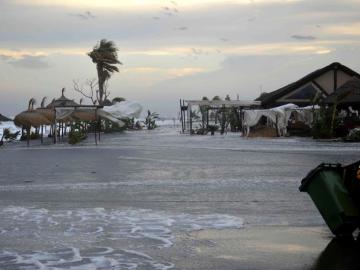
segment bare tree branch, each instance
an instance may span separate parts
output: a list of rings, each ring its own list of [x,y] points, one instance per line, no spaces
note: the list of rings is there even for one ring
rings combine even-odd
[[[85,97],[91,100],[92,104],[95,105],[97,101],[98,97],[97,93],[95,97],[94,96],[94,91],[98,92],[98,85],[96,81],[96,79],[87,79],[85,83],[88,89],[84,89],[84,86],[82,85],[80,86],[78,80],[73,80],[73,89],[81,94]]]

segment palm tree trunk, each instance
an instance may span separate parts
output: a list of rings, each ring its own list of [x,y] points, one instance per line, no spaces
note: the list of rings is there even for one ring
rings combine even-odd
[[[104,80],[102,72],[102,66],[99,64],[97,64],[98,83],[99,89],[99,101],[98,99],[99,105],[102,105],[103,101],[104,87]]]

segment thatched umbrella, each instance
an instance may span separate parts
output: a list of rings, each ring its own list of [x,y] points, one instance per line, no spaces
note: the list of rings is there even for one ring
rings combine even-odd
[[[14,117],[14,122],[17,126],[21,126],[27,128],[34,127],[38,127],[42,125],[46,125],[51,124],[51,121],[48,119],[41,113],[37,110],[33,109],[36,102],[34,98],[30,98],[28,106],[28,110],[24,111]]]
[[[61,97],[57,99],[53,99],[53,100],[48,106],[47,104],[47,108],[52,108],[65,106],[78,106],[80,105],[73,100],[69,99],[64,96],[65,88],[62,88],[62,93]]]
[[[65,90],[65,88],[62,88],[62,92],[61,96],[57,99],[53,99],[51,103],[46,106],[46,108],[52,110],[54,113],[54,119],[53,123],[55,123],[55,121],[59,122],[61,126],[62,134],[64,134],[64,123],[69,123],[74,121],[74,119],[69,115],[66,117],[60,119],[56,119],[55,109],[58,107],[71,107],[71,106],[75,107],[80,105],[73,100],[66,98],[64,94]],[[66,129],[65,127],[65,131],[66,133]],[[55,138],[54,136],[54,140],[55,142]]]
[[[94,109],[75,109],[71,115],[71,119],[72,118],[76,121],[96,121],[96,115]]]
[[[27,131],[27,142],[29,146],[30,135],[30,131],[31,127],[36,127],[36,128],[42,125],[49,124],[51,123],[47,118],[40,113],[33,109],[36,102],[34,98],[30,98],[28,105],[28,110],[22,112],[15,116],[14,121],[15,125],[20,126],[24,129],[24,127]]]
[[[46,97],[44,97],[41,103],[41,107],[37,108],[36,111],[45,117],[50,123],[54,123],[55,119],[55,113],[53,109],[46,107],[45,106]]]
[[[55,121],[55,114],[54,110],[46,107],[45,106],[46,97],[45,96],[42,100],[41,105],[40,107],[36,109],[36,112],[40,114],[42,117],[46,119],[41,125],[41,143],[43,143],[43,126],[46,125],[52,125]]]

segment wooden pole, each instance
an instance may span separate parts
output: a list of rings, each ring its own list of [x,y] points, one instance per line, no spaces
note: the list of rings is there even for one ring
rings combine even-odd
[[[42,124],[41,126],[41,144],[43,144],[43,128],[44,128]]]
[[[29,147],[30,143],[30,133],[31,127],[29,128],[27,128],[27,147]]]
[[[221,122],[220,125],[221,123],[221,134],[224,134],[225,128],[225,105],[222,106]]]
[[[208,130],[209,122],[209,109],[207,106],[207,112],[206,119],[207,117],[206,122],[206,127]]]
[[[191,136],[192,134],[192,121],[191,108],[191,104],[188,104],[188,109],[187,107],[188,112],[187,110],[189,125],[189,130]]]
[[[95,136],[95,144],[97,145],[98,144],[97,141],[97,132],[96,134],[97,130],[97,125],[95,125],[95,132],[94,130]],[[97,122],[97,107],[95,110],[95,119]]]
[[[53,126],[53,141],[55,145],[56,143],[56,135],[57,137],[56,130],[56,110],[54,107],[55,119],[54,117],[54,122],[52,126]]]
[[[181,124],[182,134],[184,132],[183,121],[183,117],[182,102],[180,98],[180,116]]]

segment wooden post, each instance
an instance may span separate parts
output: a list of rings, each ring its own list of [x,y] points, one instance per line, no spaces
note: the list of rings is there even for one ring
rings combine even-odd
[[[209,109],[207,106],[207,112],[206,119],[207,117],[206,122],[206,127],[208,130],[209,122]]]
[[[43,144],[43,125],[41,125],[41,144]]]
[[[29,128],[27,128],[27,147],[29,147],[30,143],[30,135],[31,127]]]
[[[56,138],[57,134],[56,133],[56,121],[57,123],[56,118],[56,111],[54,108],[55,112],[55,120],[53,126],[53,137],[54,143],[55,145],[57,141]]]
[[[181,98],[180,101],[180,118],[181,122],[182,134],[184,131],[183,120],[183,116],[182,103]]]
[[[225,105],[223,105],[222,108],[221,121],[220,126],[221,124],[221,134],[224,134],[225,128]]]
[[[189,124],[189,130],[191,136],[192,134],[192,121],[191,108],[191,104],[189,103],[187,108],[187,112]]]
[[[97,123],[98,123],[98,140],[100,143],[101,137],[100,139],[101,131],[101,120],[99,119]]]
[[[61,125],[61,137],[63,140],[64,134],[64,122],[62,122]]]
[[[96,123],[94,132],[95,136],[95,144],[97,145],[98,144],[97,141],[97,125]],[[95,120],[97,124],[97,107],[95,110]]]

